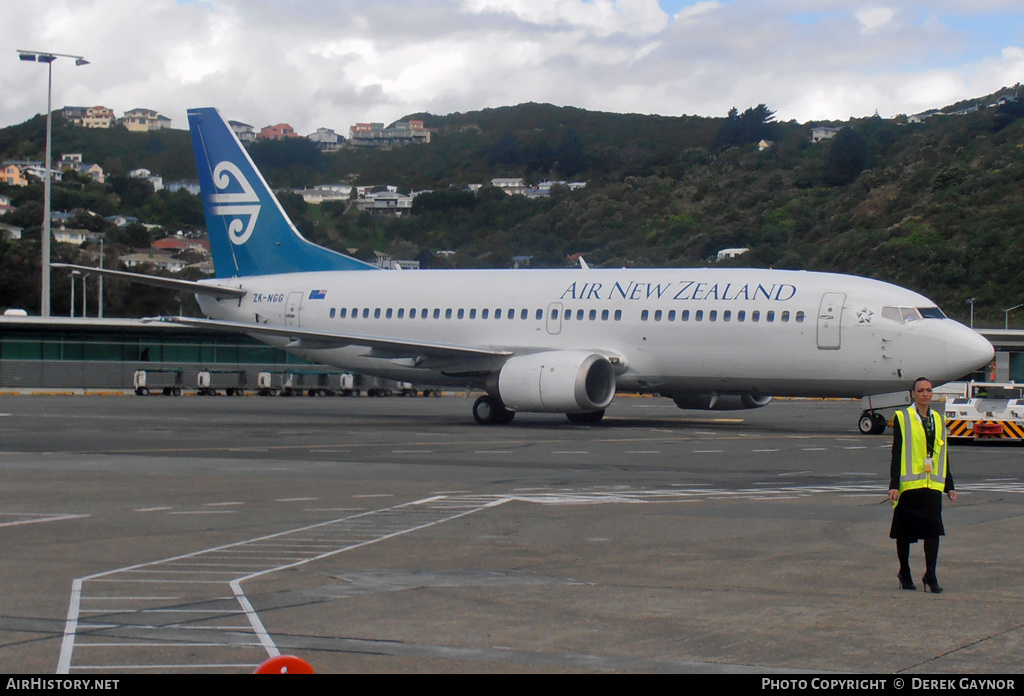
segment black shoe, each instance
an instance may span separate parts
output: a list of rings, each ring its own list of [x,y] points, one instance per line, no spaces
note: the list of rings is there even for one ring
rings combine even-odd
[[[898,577],[900,584],[901,588],[905,590],[917,590],[916,586],[913,582],[909,572],[905,574],[903,573],[898,573]]]
[[[943,588],[938,585],[936,578],[929,578],[926,574],[922,579],[926,591],[929,591],[937,594],[942,592]]]

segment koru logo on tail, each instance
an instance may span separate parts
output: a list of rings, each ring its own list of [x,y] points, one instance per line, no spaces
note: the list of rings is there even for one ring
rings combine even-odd
[[[242,192],[222,193],[214,194],[211,198],[211,212],[215,215],[232,218],[228,224],[228,233],[230,241],[236,245],[244,245],[253,232],[261,207],[258,196],[239,168],[230,161],[222,161],[214,167],[213,178],[216,189],[221,190],[242,188]]]

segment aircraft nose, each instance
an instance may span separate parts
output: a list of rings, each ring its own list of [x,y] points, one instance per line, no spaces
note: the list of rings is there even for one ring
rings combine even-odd
[[[957,335],[946,344],[946,355],[949,372],[959,378],[984,367],[990,363],[994,356],[994,348],[988,340],[970,328],[959,325]]]

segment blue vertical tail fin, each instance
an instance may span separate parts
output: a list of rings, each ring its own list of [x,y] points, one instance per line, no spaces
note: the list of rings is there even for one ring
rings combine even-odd
[[[215,108],[189,109],[188,117],[216,276],[220,278],[311,271],[346,270],[379,270],[374,266],[309,242],[295,228],[233,131]]]

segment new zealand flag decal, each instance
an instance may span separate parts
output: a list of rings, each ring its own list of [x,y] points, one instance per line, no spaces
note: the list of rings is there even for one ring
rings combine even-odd
[[[311,300],[320,300],[326,298],[326,290],[311,290],[308,299]]]

